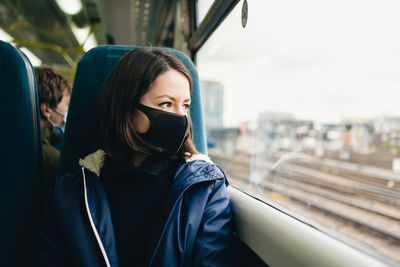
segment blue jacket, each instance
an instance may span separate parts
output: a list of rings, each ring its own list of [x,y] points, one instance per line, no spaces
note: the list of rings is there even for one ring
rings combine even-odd
[[[227,182],[224,173],[215,165],[203,159],[196,159],[180,164],[177,169],[173,183],[168,193],[159,222],[160,232],[149,237],[150,241],[147,250],[146,261],[149,266],[229,266],[232,256],[230,252],[233,239],[232,230],[232,220],[230,206],[226,193]],[[39,242],[35,254],[35,263],[39,266],[118,266],[118,258],[110,211],[105,191],[99,180],[100,171],[104,161],[104,153],[101,149],[79,161],[79,166],[72,172],[57,179],[54,189],[49,199],[41,229]]]

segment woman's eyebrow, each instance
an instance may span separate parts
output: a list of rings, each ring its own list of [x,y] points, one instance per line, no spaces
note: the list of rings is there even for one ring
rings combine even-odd
[[[165,97],[170,98],[172,100],[176,100],[174,97],[166,94],[165,95],[161,95],[155,98],[157,99]]]
[[[174,101],[176,100],[176,98],[167,94],[163,95],[161,95],[157,97],[156,98],[156,99],[160,99],[161,98],[166,97]],[[191,98],[188,98],[183,101],[185,102],[190,102],[191,100]]]

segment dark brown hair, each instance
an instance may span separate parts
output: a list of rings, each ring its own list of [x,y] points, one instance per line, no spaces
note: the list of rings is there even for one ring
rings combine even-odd
[[[48,67],[43,66],[41,67],[35,67],[35,73],[38,91],[39,100],[39,104],[44,103],[48,104],[54,108],[61,102],[65,89],[69,93],[71,93],[72,89],[71,85],[68,80]]]
[[[153,49],[138,48],[131,51],[124,55],[116,65],[111,73],[106,85],[100,101],[97,118],[96,125],[98,140],[98,145],[105,150],[107,154],[115,160],[130,160],[135,153],[151,156],[164,152],[162,148],[150,144],[140,137],[136,131],[133,124],[133,118],[142,97],[147,93],[158,76],[167,71],[173,69],[182,73],[188,79],[190,86],[190,93],[192,93],[192,80],[189,72],[182,62],[177,58],[171,54],[159,50]],[[190,136],[175,156],[180,156],[185,157],[197,153],[193,143],[193,135],[192,124],[189,117],[190,125]]]

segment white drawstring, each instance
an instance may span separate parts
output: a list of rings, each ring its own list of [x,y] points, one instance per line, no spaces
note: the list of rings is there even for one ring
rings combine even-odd
[[[89,207],[87,198],[86,181],[85,176],[84,167],[82,167],[82,173],[84,188],[84,194],[86,209],[89,219],[92,229],[93,230],[98,243],[102,253],[107,266],[108,267],[110,267],[111,266],[108,259],[106,252],[102,243],[99,235],[92,219]]]

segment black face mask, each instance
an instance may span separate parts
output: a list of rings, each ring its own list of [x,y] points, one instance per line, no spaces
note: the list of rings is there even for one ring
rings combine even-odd
[[[140,136],[146,141],[151,144],[165,149],[168,154],[171,155],[175,154],[185,142],[189,136],[189,123],[187,115],[181,115],[146,106],[139,103],[138,109],[143,112],[148,118],[150,122],[150,126],[148,130],[144,133],[139,133]]]

